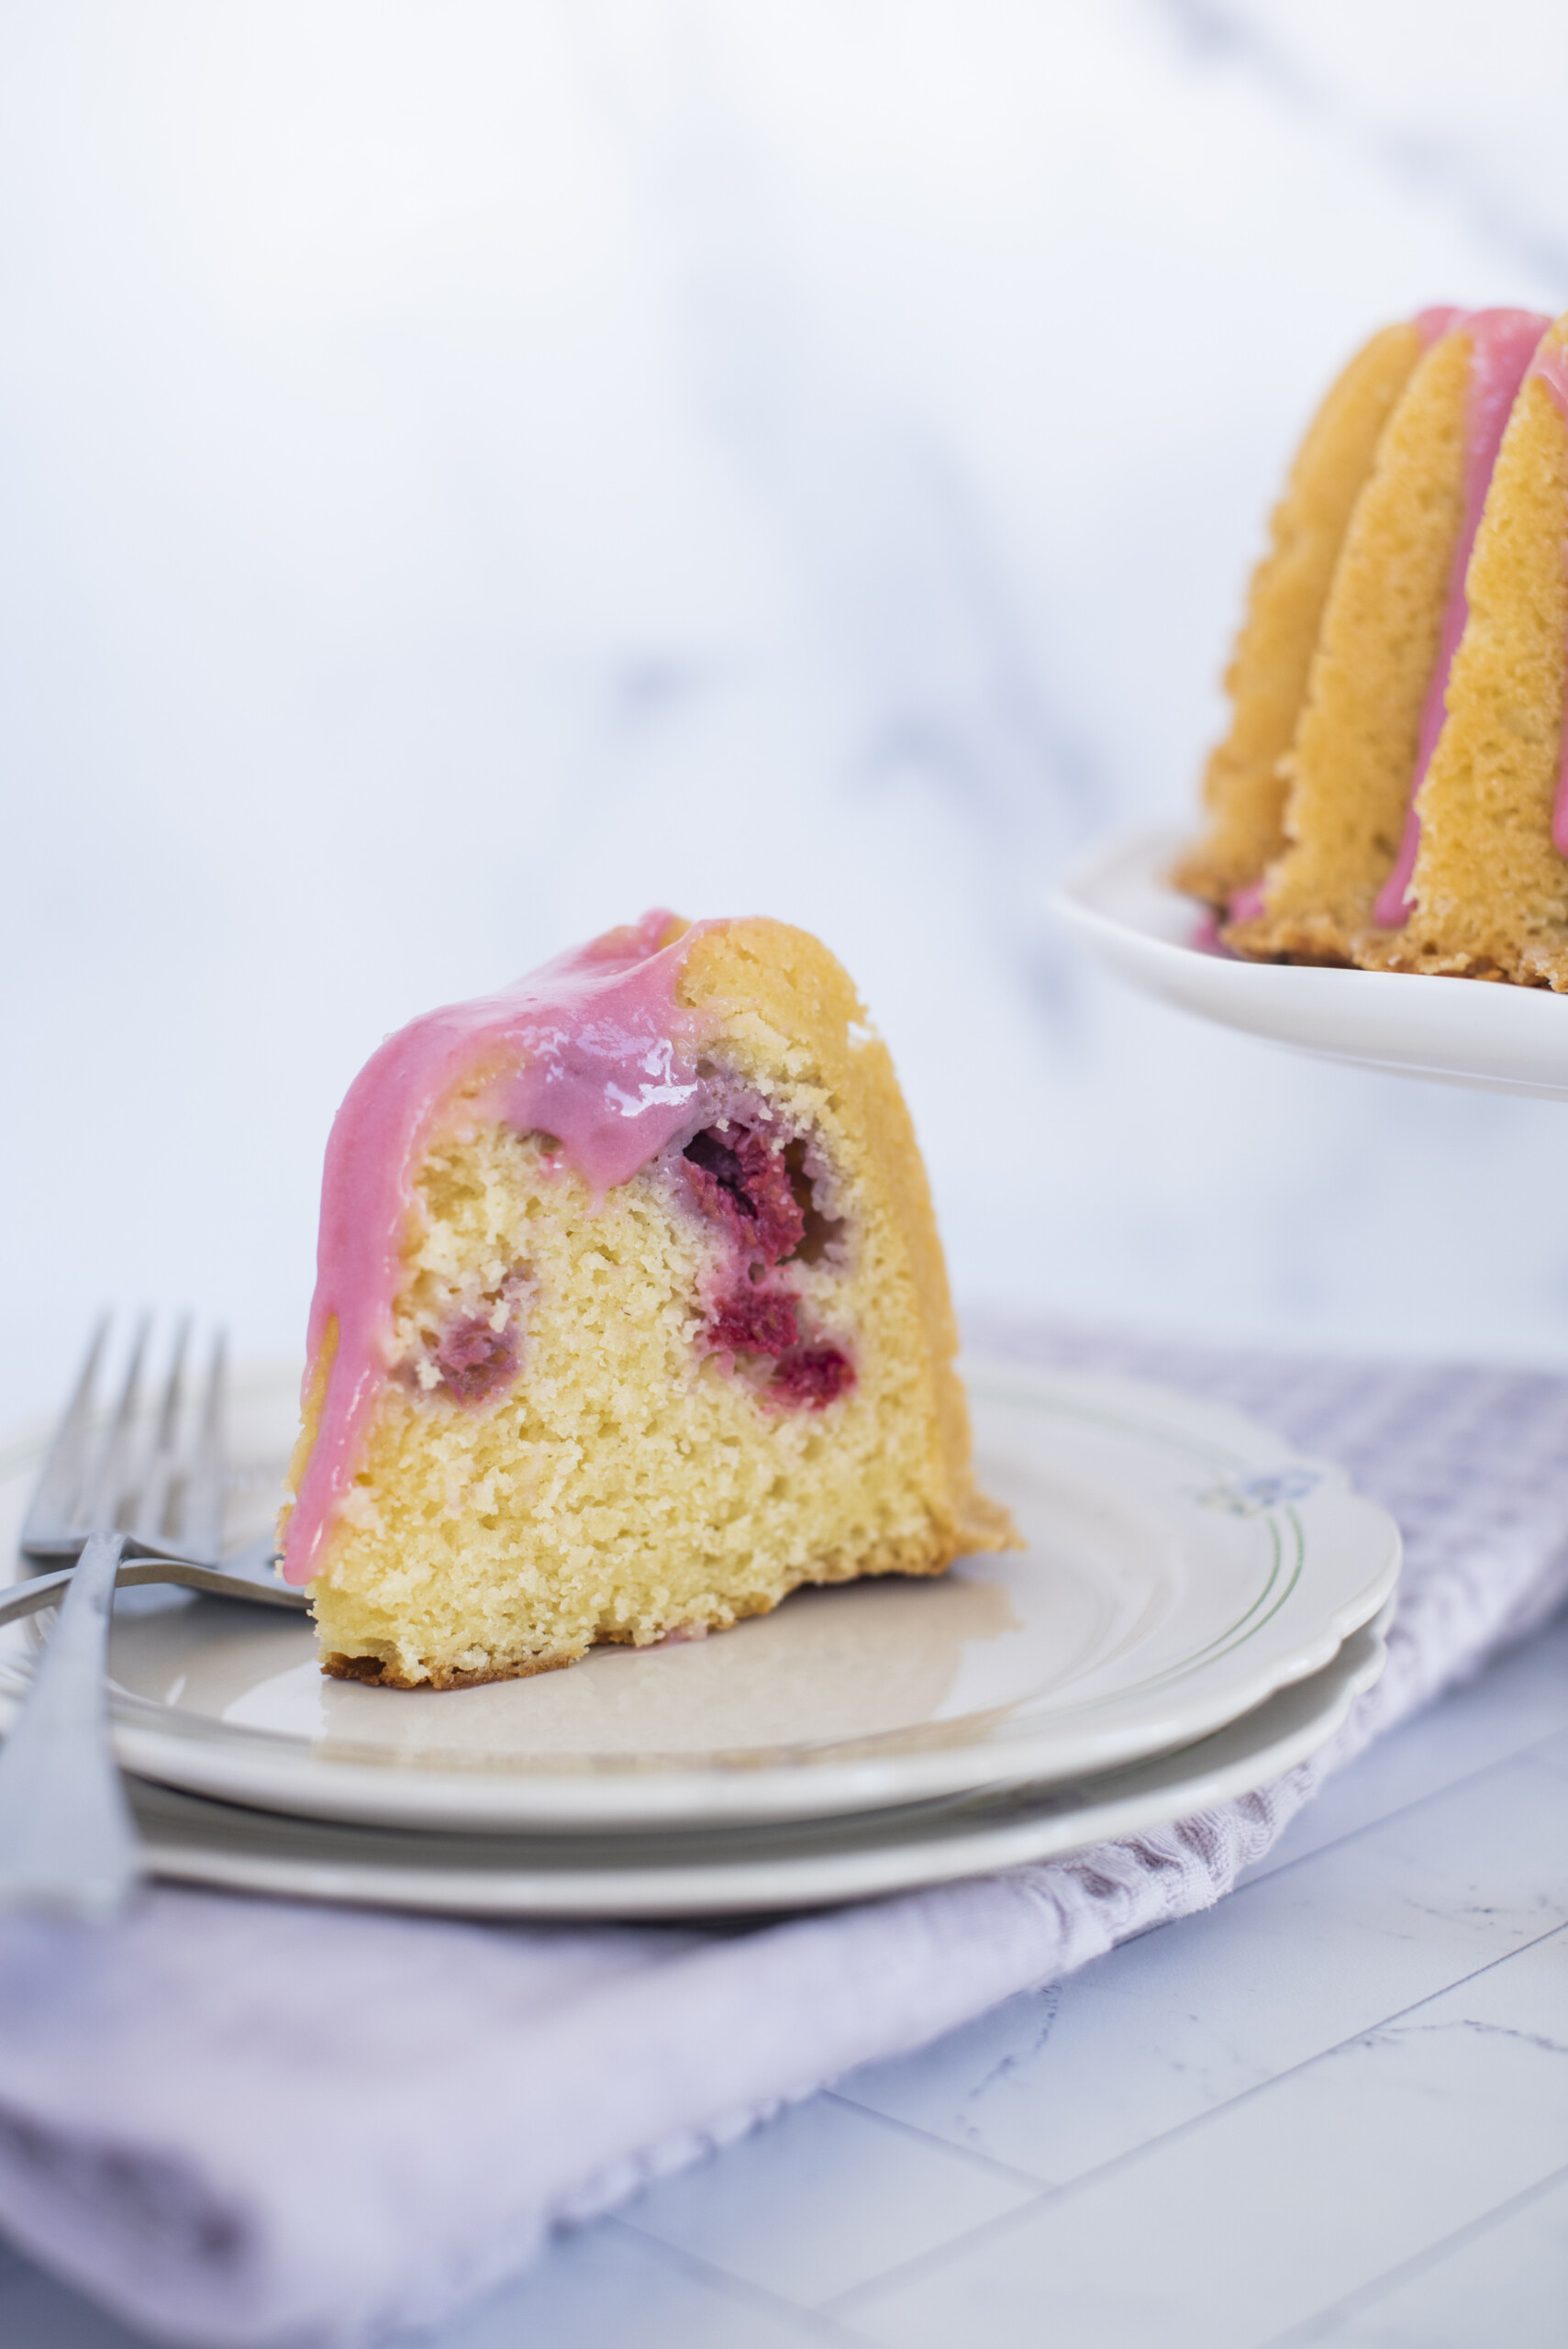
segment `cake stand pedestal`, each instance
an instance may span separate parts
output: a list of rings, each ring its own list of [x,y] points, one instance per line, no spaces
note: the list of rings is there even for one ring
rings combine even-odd
[[[1463,980],[1416,980],[1406,974],[1243,963],[1204,944],[1205,920],[1194,901],[1173,891],[1163,879],[1183,843],[1183,836],[1162,829],[1130,835],[1103,847],[1081,863],[1053,899],[1057,915],[1093,953],[1140,989],[1199,1016],[1317,1056],[1493,1091],[1568,1100],[1568,1001],[1548,990]]]

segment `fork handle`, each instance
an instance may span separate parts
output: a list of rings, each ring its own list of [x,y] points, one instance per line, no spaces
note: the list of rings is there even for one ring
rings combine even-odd
[[[125,1537],[114,1532],[90,1536],[69,1581],[55,1625],[0,1754],[0,1911],[41,1913],[88,1922],[105,1921],[123,1909],[143,1873],[142,1854],[110,1745],[106,1680],[108,1628]]]

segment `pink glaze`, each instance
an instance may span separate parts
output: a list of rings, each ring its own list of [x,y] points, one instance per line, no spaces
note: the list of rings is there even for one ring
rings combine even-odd
[[[1568,422],[1568,354],[1560,344],[1543,341],[1538,350],[1529,373],[1542,383],[1562,416]],[[1551,827],[1552,844],[1562,855],[1568,856],[1568,709],[1565,709]]]
[[[1541,381],[1563,415],[1568,418],[1568,353],[1561,345],[1542,340],[1529,371],[1529,375]]]
[[[1198,921],[1188,942],[1193,951],[1223,959],[1239,959],[1222,939],[1218,915],[1212,909],[1205,912]]]
[[[1236,891],[1231,898],[1228,915],[1228,921],[1238,922],[1260,918],[1264,913],[1264,885],[1262,877]]]
[[[1418,312],[1412,322],[1421,340],[1424,348],[1429,348],[1452,328],[1455,323],[1466,315],[1462,308],[1454,306],[1434,306]]]
[[[1373,905],[1373,918],[1381,927],[1400,928],[1407,921],[1411,907],[1408,892],[1419,846],[1420,827],[1415,801],[1428,772],[1446,715],[1446,691],[1451,666],[1469,613],[1465,582],[1487,490],[1507,419],[1526,373],[1551,322],[1546,317],[1522,310],[1495,309],[1458,315],[1446,331],[1462,331],[1471,340],[1472,356],[1468,399],[1463,513],[1440,638],[1439,654],[1423,708],[1405,831],[1396,860]],[[1422,319],[1441,314],[1423,313]]]
[[[287,1531],[284,1578],[296,1585],[311,1579],[324,1536],[357,1471],[374,1397],[390,1369],[395,1301],[413,1203],[411,1179],[417,1162],[443,1122],[474,1115],[557,1138],[561,1161],[582,1175],[597,1201],[654,1157],[678,1132],[700,1090],[695,1057],[706,1024],[675,1006],[674,985],[690,945],[714,923],[698,923],[665,945],[673,918],[655,909],[636,925],[609,932],[495,995],[427,1014],[388,1039],[355,1079],[332,1127],[325,1169],[317,1284],[307,1338],[313,1373],[333,1321],[339,1336],[317,1431]],[[462,1365],[480,1400],[491,1362],[477,1340]]]

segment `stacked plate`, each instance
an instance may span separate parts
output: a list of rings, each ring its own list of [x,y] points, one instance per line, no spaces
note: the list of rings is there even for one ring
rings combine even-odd
[[[1383,1666],[1382,1627],[1399,1568],[1399,1535],[1386,1513],[1239,1415],[1161,1390],[1098,1376],[969,1365],[980,1477],[1016,1514],[1027,1550],[961,1563],[938,1581],[889,1579],[798,1593],[774,1612],[699,1643],[596,1652],[573,1670],[454,1693],[398,1692],[322,1679],[307,1620],[183,1594],[116,1620],[111,1654],[115,1735],[156,1870],[169,1878],[328,1899],[476,1915],[659,1917],[782,1910],[882,1894],[1039,1859],[1191,1813],[1263,1784],[1327,1740]],[[293,1428],[295,1380],[274,1374],[241,1386],[236,1431],[245,1466],[232,1533],[242,1540],[272,1504]],[[37,1454],[23,1442],[0,1460],[0,1531],[21,1516]],[[0,1637],[0,1708],[24,1688],[38,1632],[23,1623]]]

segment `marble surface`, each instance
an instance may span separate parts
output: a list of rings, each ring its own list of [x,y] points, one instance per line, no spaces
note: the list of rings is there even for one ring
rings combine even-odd
[[[466,0],[387,11],[371,0],[58,1],[0,22],[1,748],[13,884],[0,936],[5,1085],[38,1141],[0,1164],[0,1218],[18,1234],[0,1418],[49,1408],[100,1299],[188,1301],[230,1318],[246,1355],[295,1348],[310,1285],[320,1151],[337,1098],[382,1033],[429,1003],[480,990],[647,902],[774,911],[818,928],[859,975],[907,1078],[962,1295],[1240,1337],[1568,1360],[1568,1227],[1557,1217],[1474,1211],[1512,1168],[1542,1197],[1568,1179],[1568,1123],[1552,1105],[1479,1099],[1296,1061],[1118,993],[1051,930],[1045,896],[1076,847],[1121,823],[1184,810],[1220,713],[1216,682],[1282,467],[1320,387],[1370,327],[1434,298],[1559,306],[1568,295],[1568,155],[1558,134],[1568,18],[1543,0],[872,0],[769,9],[717,0]]]
[[[816,2342],[873,2349],[1557,2349],[1568,2279],[1568,1620],[1382,1742],[1327,1788],[1229,1898],[1214,1909],[1144,1935],[1040,1993],[1019,1997],[919,2054],[865,2069],[559,2243],[522,2281],[429,2343],[436,2349],[780,2349]],[[138,2337],[16,2256],[0,2253],[0,2336],[32,2349],[134,2349]]]

